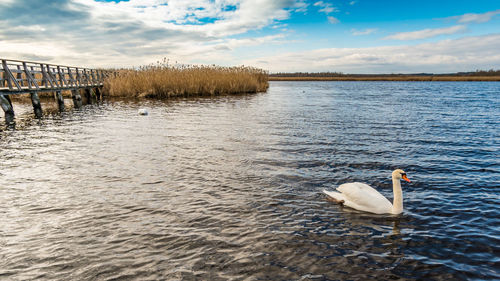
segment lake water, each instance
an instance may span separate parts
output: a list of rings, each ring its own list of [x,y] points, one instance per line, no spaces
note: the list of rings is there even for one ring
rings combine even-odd
[[[44,102],[45,118],[40,122],[32,118],[31,103],[14,103],[17,119],[15,131],[0,125],[0,279],[13,280],[163,280],[367,280],[376,279],[471,280],[500,279],[500,82],[272,82],[267,93],[229,97],[151,101],[111,100],[58,114],[54,102]],[[413,183],[403,182],[405,212],[399,216],[367,214],[339,206],[326,200],[323,189],[332,190],[341,183],[359,181],[372,185],[392,201],[391,173],[394,168],[403,168]],[[149,109],[148,117],[136,113],[141,106]]]

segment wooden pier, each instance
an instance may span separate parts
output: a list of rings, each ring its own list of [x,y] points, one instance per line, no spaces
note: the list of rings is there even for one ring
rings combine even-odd
[[[31,95],[31,99],[35,115],[38,119],[42,117],[42,110],[39,98],[37,93],[44,92],[53,92],[60,111],[64,111],[64,102],[62,91],[71,91],[72,98],[75,108],[80,108],[82,104],[81,92],[83,92],[88,104],[101,98],[102,89],[105,78],[112,74],[112,71],[58,65],[35,62],[1,59],[0,72],[0,106],[4,110],[6,124],[14,123],[14,112],[10,95],[29,93]]]

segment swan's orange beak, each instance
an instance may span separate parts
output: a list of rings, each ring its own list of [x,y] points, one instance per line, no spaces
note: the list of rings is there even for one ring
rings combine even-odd
[[[402,177],[405,181],[410,182],[411,182],[406,175],[402,175]]]

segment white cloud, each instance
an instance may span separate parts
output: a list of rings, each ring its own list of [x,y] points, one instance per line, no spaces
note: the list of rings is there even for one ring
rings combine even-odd
[[[328,17],[328,22],[332,24],[336,24],[341,22],[336,18],[332,16],[328,16],[327,19]]]
[[[317,1],[319,2],[315,2],[313,5],[320,8],[319,11],[320,12],[327,14],[329,14],[333,12],[338,12],[338,9],[334,7],[333,7],[331,3],[326,3],[322,1]]]
[[[348,3],[351,5],[353,5],[357,3],[357,1],[352,1]]]
[[[325,7],[321,9],[320,8],[319,12],[324,12],[322,13],[328,14],[333,12],[336,11],[336,8],[332,7]]]
[[[7,5],[5,0],[0,0],[0,21],[3,26],[17,26],[16,28],[0,29],[0,52],[3,56],[21,59],[42,58],[48,62],[87,66],[122,66],[141,65],[166,57],[186,63],[193,63],[210,60],[219,64],[232,64],[239,63],[239,58],[231,57],[230,51],[243,46],[264,44],[281,44],[285,39],[278,29],[273,36],[255,36],[237,39],[228,39],[231,35],[241,34],[267,26],[279,25],[281,21],[288,18],[291,12],[307,8],[304,1],[286,0],[168,0],[135,0],[115,2],[105,2],[90,0],[57,0],[59,5],[49,8],[38,0],[17,0]],[[32,44],[34,39],[38,41],[37,45]],[[20,15],[16,14],[20,10],[24,12]]]
[[[356,36],[367,35],[375,33],[378,29],[376,28],[370,28],[362,30],[351,29],[351,31],[352,35]]]
[[[215,44],[203,46],[203,50],[206,51],[231,50],[240,47],[245,47],[256,46],[264,44],[280,44],[284,42],[285,35],[281,34],[273,35],[258,37],[239,39],[224,39],[218,40]],[[203,57],[205,55],[202,53]]]
[[[465,14],[460,16],[451,17],[451,19],[455,19],[456,20],[460,23],[482,23],[490,21],[494,16],[500,14],[500,9],[497,10],[488,12],[480,14],[472,13]]]
[[[346,73],[406,73],[429,72],[439,73],[448,72],[469,71],[477,69],[490,69],[500,65],[500,54],[497,49],[500,44],[500,34],[492,34],[487,36],[469,37],[452,40],[444,40],[439,42],[414,45],[373,47],[365,48],[333,48],[276,54],[272,56],[245,61],[245,64],[257,66],[275,72],[286,72],[307,71],[311,72],[324,71],[338,71]]]
[[[433,37],[440,35],[448,35],[457,33],[465,30],[467,26],[461,25],[457,25],[453,26],[444,28],[428,29],[421,30],[408,32],[403,32],[390,35],[383,39],[402,40],[412,40],[423,39]]]
[[[272,1],[266,0],[221,0],[217,1],[203,0],[184,1],[180,0],[171,0],[166,4],[160,0],[135,0],[116,2],[97,2],[93,0],[72,0],[77,3],[89,6],[91,15],[97,20],[119,22],[134,20],[145,24],[151,27],[177,30],[201,32],[211,36],[225,36],[243,33],[251,29],[258,29],[279,20],[283,20],[289,17],[289,9],[295,5],[295,1],[285,0]]]
[[[296,1],[296,2],[293,7],[295,12],[300,12],[304,13],[307,12],[307,9],[309,5],[306,1],[307,0],[304,0],[300,1]]]

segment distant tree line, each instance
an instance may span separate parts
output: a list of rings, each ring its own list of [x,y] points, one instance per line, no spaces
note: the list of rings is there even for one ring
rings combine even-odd
[[[498,70],[491,69],[487,71],[485,70],[475,70],[477,71],[472,74],[474,76],[500,76],[500,69]]]
[[[316,72],[312,73],[308,72],[298,72],[290,73],[280,72],[278,73],[270,74],[270,76],[277,77],[341,77],[345,75],[341,72]]]
[[[410,76],[500,76],[500,70],[489,69],[491,70],[479,70],[468,72],[447,73],[443,74],[425,73],[401,74],[345,74],[341,72],[298,72],[288,73],[284,72],[272,73],[268,75],[271,77],[387,77]]]

